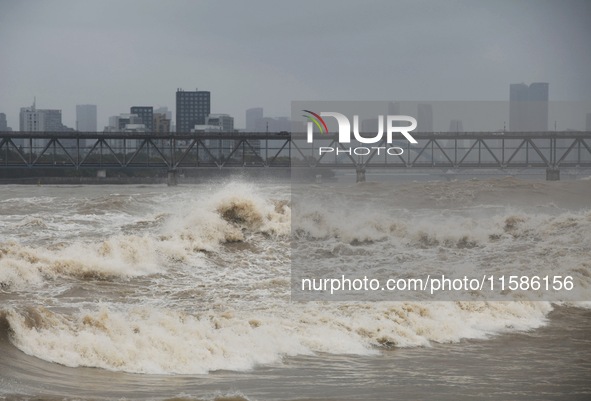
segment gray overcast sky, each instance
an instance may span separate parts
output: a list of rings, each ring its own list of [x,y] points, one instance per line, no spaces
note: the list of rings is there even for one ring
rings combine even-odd
[[[513,1],[397,1],[387,0],[365,1],[264,1],[46,0],[0,0],[0,111],[7,114],[9,125],[18,130],[18,111],[37,97],[37,107],[62,109],[64,124],[75,127],[75,104],[98,104],[100,131],[107,122],[108,116],[126,112],[134,105],[168,106],[174,112],[175,88],[208,90],[212,92],[212,112],[232,114],[238,127],[244,127],[244,109],[261,105],[268,116],[289,115],[291,100],[507,100],[510,82],[550,82],[550,100],[591,100],[591,1]]]

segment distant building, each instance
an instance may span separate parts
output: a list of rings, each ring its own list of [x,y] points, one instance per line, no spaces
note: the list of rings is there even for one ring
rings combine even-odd
[[[172,122],[172,112],[168,110],[168,107],[160,107],[158,108],[153,110],[154,114],[158,113],[159,114],[165,114],[165,118],[171,120]]]
[[[97,132],[97,105],[90,105],[76,105],[76,131],[83,132]]]
[[[417,125],[416,132],[434,132],[433,125],[433,109],[431,104],[418,104],[417,109],[418,112],[417,117]]]
[[[529,86],[523,83],[510,85],[510,103],[509,130],[516,132],[522,131],[533,132],[542,132],[548,130],[548,113],[549,83],[533,83]]]
[[[277,117],[275,118],[267,117],[258,118],[255,125],[254,132],[265,133],[292,132],[292,121],[287,117]],[[254,152],[247,156],[254,159],[255,159],[255,153],[260,155],[261,149],[261,145],[260,140],[253,139],[248,141],[251,144]],[[281,146],[280,141],[270,140],[266,143],[270,150]],[[304,129],[302,125],[299,132],[304,132]]]
[[[399,115],[401,114],[400,109],[400,103],[398,102],[389,102],[388,105],[388,115]]]
[[[53,109],[36,109],[35,104],[31,105],[33,106],[21,108],[19,117],[20,117],[19,130],[25,132],[49,132],[72,131],[72,129],[62,124],[62,111]]]
[[[12,131],[12,128],[8,127],[7,123],[6,114],[4,113],[0,113],[0,131]]]
[[[287,117],[278,117],[274,118],[268,117],[263,117],[262,119],[258,119],[255,128],[255,132],[280,132],[284,131],[291,132],[291,120]]]
[[[379,126],[380,120],[377,118],[372,118],[370,119],[364,119],[362,120],[359,128],[361,132],[367,134],[371,134],[367,136],[370,136],[375,135],[379,130]],[[383,122],[383,118],[382,121],[382,132],[384,132],[385,126],[384,128]]]
[[[153,132],[153,107],[149,106],[134,106],[130,108],[130,113],[138,116],[142,122],[140,123],[144,124],[147,132]]]
[[[464,132],[463,124],[462,120],[454,119],[450,121],[449,133],[450,132]]]
[[[208,125],[220,126],[223,132],[234,132],[234,118],[227,114],[211,114],[206,117],[205,124]]]
[[[167,133],[171,132],[171,120],[167,117],[166,113],[156,113],[156,111],[153,115],[153,132],[160,133]]]
[[[256,108],[251,108],[246,110],[246,126],[245,130],[248,132],[256,132],[257,128],[258,121],[263,119],[263,108],[258,107]]]
[[[234,132],[234,118],[227,114],[211,114],[206,117],[205,125],[195,125],[191,132],[210,132],[229,133]],[[218,139],[220,140],[207,139],[206,144],[212,153],[218,157],[223,159],[228,157],[234,148],[235,146],[235,141],[231,139]],[[203,158],[207,158],[206,154],[202,152],[201,157]]]
[[[127,125],[136,125],[143,124],[142,119],[138,115],[129,113],[123,113],[118,116],[113,116],[109,117],[109,126],[105,127],[104,132],[125,132]]]
[[[200,162],[212,162],[212,156],[219,160],[225,155],[226,157],[228,152],[223,152],[223,142],[227,142],[220,139],[204,139],[203,141],[208,150],[207,152],[203,147],[199,147],[198,153],[198,157]],[[198,124],[191,129],[191,132],[196,133],[222,133],[222,126],[218,125]]]
[[[97,121],[97,105],[76,105],[76,131],[83,132],[98,132]],[[92,146],[96,141],[92,139],[87,139],[83,144],[87,146]]]
[[[379,133],[380,123],[380,119],[376,118],[362,119],[359,126],[360,132],[368,134],[367,137],[375,136],[378,131]],[[388,102],[386,110],[386,115],[391,115],[393,116],[401,114],[400,109],[400,103],[396,102]],[[386,132],[387,128],[387,121],[386,117],[381,119],[382,125],[382,132]],[[393,121],[391,125],[394,126],[402,126],[407,125],[397,121]],[[300,132],[299,130],[294,132]]]
[[[281,132],[283,131],[292,132],[292,121],[287,117],[265,117],[263,113],[263,108],[258,107],[254,108],[246,109],[246,125],[245,132]]]
[[[19,121],[19,130],[23,132],[56,132],[73,131],[73,129],[62,124],[62,111],[55,109],[37,109],[34,101],[33,106],[20,108]],[[33,142],[34,152],[39,152],[46,144],[48,140],[46,139],[34,139]],[[62,140],[62,145],[70,144],[70,143]],[[21,144],[17,144],[19,147]]]
[[[211,99],[211,95],[209,91],[183,91],[182,89],[178,89],[176,93],[176,132],[189,132],[193,129],[195,125],[204,125],[206,117],[210,114]]]
[[[470,151],[471,145],[471,140],[467,139],[459,139],[461,140],[456,139],[454,145],[454,141],[450,140],[443,140],[439,141],[441,145],[445,148],[451,148],[456,147],[466,152]],[[463,121],[459,119],[453,119],[450,121],[449,132],[452,133],[464,133]],[[444,161],[445,157],[440,157],[440,161]]]
[[[586,116],[586,126],[585,130],[587,131],[591,131],[591,113],[587,113]]]
[[[118,116],[113,116],[109,117],[109,126],[104,128],[104,132],[114,132],[141,133],[146,132],[146,126],[144,125],[142,120],[138,115],[130,113],[123,113]],[[139,143],[138,139],[128,139],[124,141],[123,139],[109,139],[108,142],[112,150],[117,154],[129,153],[135,151]]]
[[[175,132],[175,126],[172,120],[172,112],[168,110],[168,107],[159,107],[153,110],[154,113],[153,126],[154,131],[160,133],[167,132],[165,133]]]
[[[264,116],[263,109],[264,108],[258,107],[246,109],[246,132],[255,132],[259,133],[266,132],[274,133],[279,132],[292,132],[292,121],[287,117],[279,117],[273,118]],[[260,139],[249,139],[248,142],[249,146],[245,149],[245,154],[247,163],[254,162],[260,157],[261,147]],[[271,140],[266,143],[271,149],[275,146],[281,147],[282,145],[277,141]],[[300,133],[304,131],[303,123],[300,131]]]

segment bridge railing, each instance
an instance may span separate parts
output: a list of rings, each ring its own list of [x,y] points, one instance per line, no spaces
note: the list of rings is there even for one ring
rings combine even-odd
[[[411,144],[405,140],[395,140],[390,144],[383,141],[371,145],[358,143],[339,144],[337,134],[316,135],[312,143],[308,143],[304,134],[274,133],[151,133],[0,132],[0,168],[21,167],[128,168],[139,167],[176,169],[181,168],[216,167],[277,167],[298,166],[339,168],[364,167],[388,167],[399,168],[422,167],[458,168],[567,167],[591,167],[591,132],[566,131],[533,133],[508,132],[434,133],[412,133],[419,144]],[[334,150],[321,152],[321,147]]]

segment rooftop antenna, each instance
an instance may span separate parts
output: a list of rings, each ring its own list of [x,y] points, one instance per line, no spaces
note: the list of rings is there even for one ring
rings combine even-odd
[[[35,110],[36,106],[36,96],[34,96],[34,101],[32,107],[33,110]]]

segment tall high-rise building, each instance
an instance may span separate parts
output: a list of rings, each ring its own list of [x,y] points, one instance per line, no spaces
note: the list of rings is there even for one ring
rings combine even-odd
[[[62,117],[61,110],[51,109],[37,109],[34,101],[33,106],[21,108],[19,116],[19,130],[25,132],[53,132],[74,131],[71,129],[62,124]],[[44,147],[48,140],[46,139],[34,139],[33,142],[34,152],[39,151]],[[62,141],[62,145],[68,145],[72,142]]]
[[[141,124],[144,124],[146,132],[153,132],[153,107],[149,106],[133,106],[130,110],[130,114],[134,114],[138,116],[141,120]]]
[[[4,113],[0,113],[0,131],[10,131],[12,130],[7,124],[6,114]]]
[[[97,132],[97,105],[92,105],[87,104],[85,105],[76,105],[76,130],[80,132]]]
[[[548,130],[548,113],[549,83],[533,83],[529,86],[523,83],[519,84],[510,84],[510,104],[509,127],[509,131],[521,131],[540,132]]]
[[[31,106],[21,108],[19,117],[19,130],[26,132],[50,132],[69,131],[72,130],[62,124],[62,117],[61,110],[49,109],[36,109],[35,103]]]
[[[178,89],[176,93],[176,132],[189,132],[193,129],[195,125],[205,125],[205,119],[210,113],[211,99],[211,95],[209,91],[183,91],[182,89]]]
[[[418,112],[417,117],[417,125],[416,132],[433,132],[433,109],[431,104],[418,104],[417,109]]]
[[[252,132],[256,131],[258,121],[263,119],[263,108],[259,107],[255,107],[257,108],[251,108],[246,110],[246,131],[248,132]]]

